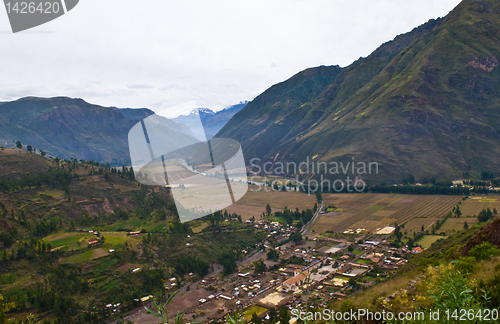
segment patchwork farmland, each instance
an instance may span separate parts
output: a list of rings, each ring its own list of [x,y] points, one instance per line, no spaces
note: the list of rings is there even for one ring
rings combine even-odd
[[[463,216],[476,216],[484,209],[491,208],[492,211],[495,208],[500,211],[500,199],[498,199],[494,196],[489,196],[484,198],[478,197],[474,197],[467,199],[461,204],[460,208]]]
[[[373,193],[353,194],[333,194],[323,193],[324,209],[333,205],[336,209],[320,216],[313,225],[310,230],[316,233],[335,232],[342,232],[349,229],[363,228],[370,231],[397,223],[401,225],[405,224],[405,229],[409,232],[420,232],[423,225],[425,230],[430,229],[437,220],[445,217],[462,200],[463,196],[433,195],[377,194]],[[316,196],[298,192],[279,192],[271,190],[268,192],[256,186],[250,186],[249,190],[245,196],[229,208],[228,212],[242,215],[243,220],[249,219],[254,215],[257,220],[265,209],[263,205],[270,204],[273,213],[282,209],[286,206],[290,209],[298,208],[302,210],[313,207],[316,202]],[[483,201],[482,206],[487,206]],[[473,224],[472,220],[469,224]]]
[[[325,206],[331,205],[337,207],[337,211],[331,212],[320,217],[318,221],[313,225],[312,230],[318,233],[329,232],[342,232],[348,229],[352,229],[363,228],[370,231],[392,224],[397,223],[401,225],[408,222],[409,229],[405,226],[406,230],[420,230],[423,224],[426,230],[430,227],[440,218],[444,218],[461,200],[462,196],[411,195],[393,194],[324,194]]]
[[[236,213],[242,216],[243,221],[247,220],[255,216],[256,219],[260,219],[260,215],[265,211],[265,207],[268,203],[272,209],[272,213],[283,210],[286,206],[289,209],[299,208],[299,210],[304,210],[308,208],[312,209],[316,201],[316,195],[310,195],[300,192],[289,192],[275,191],[267,187],[268,192],[262,187],[251,185],[245,196],[234,204],[226,209],[229,213]]]

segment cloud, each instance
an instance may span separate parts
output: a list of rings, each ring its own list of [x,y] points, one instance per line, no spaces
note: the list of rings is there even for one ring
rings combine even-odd
[[[244,100],[250,100],[272,85],[282,81],[306,68],[321,65],[348,65],[361,56],[366,57],[381,44],[433,18],[446,15],[460,0],[417,0],[409,1],[387,0],[336,0],[299,1],[281,0],[271,1],[169,1],[161,0],[142,2],[127,0],[85,0],[63,17],[31,30],[36,33],[0,34],[0,60],[3,64],[0,85],[0,101],[12,100],[22,96],[56,96],[63,95],[82,98],[90,102],[107,106],[134,107],[173,106],[194,100],[200,106],[218,110]],[[0,10],[0,31],[10,29],[5,11]]]

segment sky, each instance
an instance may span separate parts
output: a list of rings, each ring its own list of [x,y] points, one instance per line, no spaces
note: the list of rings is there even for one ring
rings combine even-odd
[[[253,0],[249,1],[189,0],[180,1],[160,0],[81,0],[75,8],[60,18],[26,31],[13,34],[5,10],[0,9],[0,101],[8,101],[27,96],[53,97],[62,96],[81,98],[94,104],[124,108],[149,108],[167,117],[186,114],[195,107],[206,107],[217,110],[254,98],[272,85],[283,81],[306,68],[322,65],[338,65],[345,67],[361,57],[366,57],[380,45],[434,18],[443,17],[458,4],[460,0]]]

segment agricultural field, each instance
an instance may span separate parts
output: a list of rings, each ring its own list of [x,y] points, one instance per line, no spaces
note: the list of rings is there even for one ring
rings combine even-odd
[[[432,227],[432,225],[436,224],[436,223],[439,218],[423,218],[419,217],[421,218],[414,218],[410,220],[406,223],[404,225],[404,231],[407,231],[409,235],[415,232],[421,232],[422,230],[422,225],[424,229],[424,232]]]
[[[259,315],[265,312],[267,309],[263,307],[256,305],[254,305],[248,308],[243,312],[243,316],[247,322],[250,322],[252,318],[252,314],[255,313],[258,315]]]
[[[411,231],[418,227],[419,231],[422,225],[428,229],[439,218],[445,217],[461,200],[462,196],[413,195],[391,194],[369,194],[323,194],[326,206],[334,206],[339,209],[321,216],[316,223],[312,226],[312,230],[318,233],[323,233],[327,231],[338,232],[342,232],[348,229],[352,229],[363,228],[372,232],[377,229],[393,224],[397,223],[401,225],[407,222]],[[410,220],[419,218],[418,221],[409,222]]]
[[[416,242],[418,244],[422,246],[422,248],[428,248],[435,242],[440,239],[442,239],[446,238],[445,236],[433,235],[424,235],[421,239]]]
[[[310,195],[300,192],[285,192],[275,191],[268,187],[262,187],[250,185],[247,194],[234,204],[226,209],[230,213],[236,213],[242,216],[243,221],[249,219],[254,215],[256,219],[260,219],[259,215],[261,215],[265,210],[265,206],[269,204],[273,212],[280,211],[287,207],[291,209],[299,208],[299,210],[304,210],[308,208],[312,209],[317,201],[315,195]]]
[[[474,217],[462,217],[460,218],[451,218],[447,219],[445,223],[440,226],[439,232],[444,232],[448,235],[453,234],[454,231],[460,231],[464,229],[464,224],[466,221],[469,226],[470,227],[478,223],[478,219]]]
[[[73,233],[65,233],[61,234],[51,235],[44,239],[49,242],[52,246],[52,250],[57,250],[59,249],[63,251],[70,251],[88,247],[88,242],[95,238],[94,234],[79,232]]]
[[[488,196],[486,197],[474,197],[467,199],[461,204],[460,209],[462,213],[462,216],[476,216],[484,209],[491,208],[492,211],[495,208],[500,211],[500,197],[494,196]]]
[[[97,259],[107,255],[110,254],[101,248],[98,248],[81,253],[73,255],[68,257],[62,258],[58,261],[61,263],[65,263],[76,264],[91,260]]]
[[[71,232],[67,233],[50,235],[43,240],[50,243],[52,247],[52,250],[61,250],[65,252],[70,251],[89,248],[88,242],[96,239],[96,235],[82,232]],[[139,243],[142,238],[142,235],[132,236],[128,236],[126,232],[101,232],[101,235],[105,238],[105,242],[102,247],[107,250],[112,249],[119,251],[125,248],[125,241],[130,246],[134,247]]]

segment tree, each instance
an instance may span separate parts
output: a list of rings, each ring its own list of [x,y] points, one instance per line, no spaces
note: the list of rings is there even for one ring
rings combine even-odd
[[[290,235],[290,240],[297,245],[303,242],[303,240],[302,236],[299,232],[295,232]]]
[[[477,245],[469,251],[469,255],[475,257],[477,261],[485,260],[489,260],[492,256],[500,255],[500,250],[495,246],[488,242],[484,242],[480,245]]]
[[[269,319],[270,323],[275,323],[278,318],[278,313],[275,308],[271,308],[269,311]]]
[[[254,261],[253,266],[254,264],[254,273],[257,274],[265,273],[267,270],[267,268],[263,260],[262,259],[258,259],[260,260]]]
[[[267,258],[268,260],[272,260],[277,261],[279,258],[279,252],[277,250],[273,249],[269,249],[268,253],[267,254]]]
[[[355,278],[351,277],[349,280],[348,284],[354,289],[355,289],[359,286]]]
[[[16,142],[16,147],[20,149],[22,149],[23,146],[21,142],[19,141]]]
[[[6,315],[4,309],[4,300],[2,295],[0,295],[0,324],[2,324],[6,323]]]
[[[235,257],[234,252],[230,251],[224,251],[221,256],[220,255],[219,262],[223,267],[223,272],[225,275],[229,275],[237,270],[236,258]]]
[[[27,151],[31,153],[33,152],[33,147],[30,145],[27,146]]]
[[[408,248],[411,249],[413,248],[414,244],[414,242],[412,238],[409,238],[407,244]]]
[[[461,217],[462,213],[459,206],[457,206],[455,210],[455,217],[457,217],[457,218]]]
[[[396,236],[396,239],[398,243],[401,242],[401,241],[403,234],[401,231],[401,227],[397,224],[396,223],[394,235]],[[423,228],[423,226],[421,227]],[[421,230],[423,231],[423,229]]]
[[[262,320],[258,317],[256,313],[254,312],[252,315],[252,323],[257,324],[261,324],[262,322]]]
[[[279,318],[280,324],[289,324],[290,316],[289,316],[287,308],[284,306],[280,309],[279,314]]]
[[[493,216],[493,212],[489,209],[491,208],[486,208],[488,209],[483,209],[479,214],[477,218],[480,223],[485,222],[486,222],[492,218]]]
[[[323,199],[322,196],[322,194],[320,190],[317,190],[315,193],[317,201],[317,203],[321,203]]]
[[[46,155],[46,152],[42,150],[40,150],[40,153],[42,157]]]
[[[463,228],[467,230],[469,227],[468,223],[465,221],[463,227]]]
[[[270,206],[268,203],[266,206],[266,212],[267,216],[270,216],[272,211]]]

